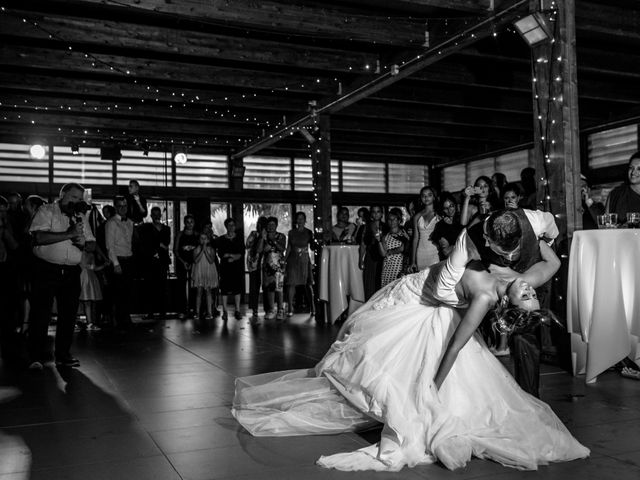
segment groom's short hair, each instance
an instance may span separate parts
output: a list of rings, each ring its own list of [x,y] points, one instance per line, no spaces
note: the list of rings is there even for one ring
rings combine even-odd
[[[485,232],[488,237],[492,241],[505,251],[511,251],[518,247],[522,236],[522,228],[518,217],[513,210],[500,210],[491,214],[485,224]]]

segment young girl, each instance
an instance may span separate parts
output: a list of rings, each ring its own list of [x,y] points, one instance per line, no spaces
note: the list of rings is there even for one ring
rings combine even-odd
[[[81,287],[80,300],[83,304],[86,318],[86,323],[78,325],[83,330],[97,330],[101,329],[97,326],[96,307],[96,302],[101,301],[103,298],[99,279],[96,273],[104,268],[104,264],[100,265],[96,265],[96,257],[95,252],[96,246],[96,242],[88,242],[82,254],[80,279],[81,283]]]
[[[191,272],[191,287],[197,289],[196,300],[196,322],[200,321],[200,312],[203,292],[205,293],[207,313],[204,320],[212,320],[212,297],[211,290],[218,287],[218,274],[215,263],[215,253],[210,244],[209,237],[206,233],[199,234],[199,243],[194,252],[194,260]]]

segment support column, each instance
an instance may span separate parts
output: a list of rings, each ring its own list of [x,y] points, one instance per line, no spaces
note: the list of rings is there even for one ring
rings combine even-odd
[[[578,101],[575,35],[575,0],[557,0],[544,2],[552,12],[551,17],[556,19],[551,24],[554,36],[553,42],[532,47],[532,64],[533,76],[532,80],[534,123],[534,155],[536,172],[539,181],[538,196],[538,207],[556,214],[556,222],[560,231],[558,242],[562,249],[560,253],[565,254],[568,250],[569,242],[574,231],[581,228],[579,181],[580,171],[580,151],[578,113]]]
[[[319,269],[322,247],[331,242],[331,229],[332,225],[331,210],[332,203],[331,184],[330,116],[320,116],[316,125],[318,129],[313,135],[314,141],[310,143],[314,201],[313,202],[313,227],[315,243],[315,252],[316,278],[319,279]],[[315,288],[317,321],[324,322],[324,310],[317,297],[319,288]]]
[[[581,205],[579,192],[580,158],[575,22],[575,0],[546,0],[542,2],[543,12],[548,12],[551,19],[550,25],[554,40],[532,48],[532,83],[534,122],[534,145],[533,156],[538,182],[538,207],[554,214],[559,233],[556,243],[556,251],[562,262],[561,270],[552,278],[549,307],[562,317],[566,311],[568,253],[573,232],[582,227],[582,219],[578,209]],[[569,336],[543,329],[542,336],[542,356],[569,369],[571,364]],[[539,1],[531,1],[533,7],[538,10]]]

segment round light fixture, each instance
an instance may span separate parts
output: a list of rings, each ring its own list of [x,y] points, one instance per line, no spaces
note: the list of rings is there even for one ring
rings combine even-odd
[[[181,153],[177,153],[174,158],[176,164],[177,164],[181,165],[186,163],[187,161],[187,157],[186,153],[180,152]]]
[[[42,160],[45,156],[46,152],[45,148],[41,145],[39,144],[35,144],[30,147],[30,155],[32,159],[38,160]]]

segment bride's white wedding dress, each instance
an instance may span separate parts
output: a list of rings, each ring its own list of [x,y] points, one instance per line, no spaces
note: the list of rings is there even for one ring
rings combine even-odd
[[[521,390],[513,378],[491,353],[477,334],[463,347],[439,392],[432,383],[442,355],[460,319],[459,313],[453,307],[464,307],[455,294],[452,282],[447,286],[447,269],[444,262],[421,272],[403,277],[380,290],[345,322],[335,343],[314,369],[270,373],[237,379],[232,414],[254,436],[283,436],[339,433],[369,427],[377,421],[384,424],[380,443],[359,450],[323,457],[318,460],[318,465],[341,470],[363,470],[396,471],[403,467],[440,461],[449,469],[465,466],[472,456],[491,459],[504,465],[521,469],[533,469],[550,462],[567,461],[588,456],[590,451],[576,440],[546,404]]]

